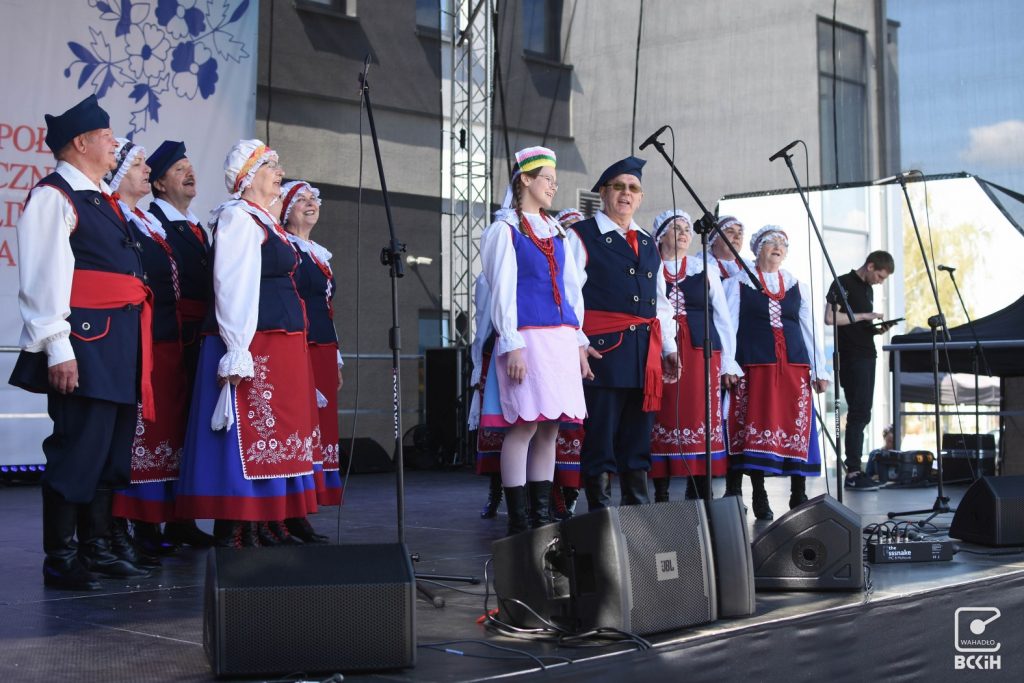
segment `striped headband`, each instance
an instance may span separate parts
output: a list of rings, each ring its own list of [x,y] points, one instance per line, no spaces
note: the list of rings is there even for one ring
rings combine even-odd
[[[237,173],[233,188],[233,192],[239,192],[242,182],[253,168],[261,159],[266,152],[271,151],[266,145],[260,145],[251,153]]]
[[[528,148],[518,151],[515,155],[520,171],[526,173],[544,167],[556,168],[556,156],[553,150],[540,146]]]
[[[285,226],[292,208],[292,203],[295,197],[300,191],[307,190],[313,195],[317,206],[321,206],[320,191],[307,182],[301,180],[289,182],[283,185],[281,195],[283,199],[280,224]]]
[[[751,250],[754,254],[755,258],[759,255],[759,252],[764,243],[773,235],[777,234],[782,236],[784,244],[787,248],[789,245],[787,233],[778,225],[765,225],[756,232],[752,237],[750,243]]]

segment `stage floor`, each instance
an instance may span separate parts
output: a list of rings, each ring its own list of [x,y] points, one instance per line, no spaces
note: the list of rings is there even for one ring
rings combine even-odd
[[[417,600],[417,667],[401,671],[346,676],[351,680],[414,681],[472,681],[511,676],[566,680],[638,680],[719,680],[753,676],[753,680],[807,680],[809,671],[826,671],[837,680],[888,678],[899,672],[905,630],[934,641],[939,660],[929,677],[938,681],[967,672],[953,670],[952,620],[922,612],[922,605],[953,609],[1003,595],[1024,595],[1024,554],[990,555],[960,552],[949,562],[871,566],[871,589],[863,593],[786,592],[757,594],[757,614],[648,638],[656,647],[641,653],[622,643],[591,649],[563,648],[495,636],[476,623],[483,612],[482,586],[458,586],[472,594],[440,589],[447,605],[439,610],[421,598]],[[43,588],[39,488],[29,485],[0,487],[0,549],[4,579],[0,587],[0,680],[36,682],[60,680],[126,682],[213,680],[202,646],[202,610],[205,552],[185,549],[167,559],[151,578],[137,582],[104,581],[104,591],[81,594]],[[478,518],[488,485],[485,479],[464,471],[406,473],[406,543],[421,558],[415,567],[420,574],[470,574],[482,577],[492,540],[503,536],[506,521],[503,512],[493,521]],[[396,541],[394,475],[353,475],[340,520],[342,544]],[[845,493],[844,502],[861,516],[864,524],[884,520],[888,510],[930,508],[937,493],[934,487]],[[1024,629],[1002,629],[1001,670],[985,672],[984,680],[1024,680]],[[818,663],[831,659],[830,647],[854,656],[855,669],[814,665],[796,674],[788,665],[770,669],[765,660],[756,660],[758,646]],[[453,641],[483,640],[544,658],[550,669],[541,673],[532,658],[468,642],[450,646],[470,656],[445,653],[423,645]],[[776,518],[787,510],[788,479],[767,480]],[[318,530],[336,538],[338,508],[328,508],[311,519]],[[852,650],[873,638],[896,645],[896,655]],[[808,480],[809,496],[826,492],[824,478]],[[967,486],[946,486],[952,505],[958,503]],[[752,539],[767,525],[748,515]],[[753,642],[749,656],[725,643]],[[672,497],[682,497],[684,481],[673,481]],[[1002,611],[1020,622],[1024,611],[1015,607]],[[924,676],[920,662],[902,673]],[[942,515],[934,521],[946,528],[952,515]],[[749,482],[744,482],[749,506]]]

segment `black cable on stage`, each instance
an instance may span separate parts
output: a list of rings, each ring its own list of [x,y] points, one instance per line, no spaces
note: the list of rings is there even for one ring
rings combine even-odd
[[[636,110],[637,108],[639,72],[639,61],[643,19],[643,9],[644,1],[640,0],[639,13],[635,54],[634,75],[634,84],[633,103],[631,125],[631,156],[635,151]]]
[[[463,639],[420,644],[416,647],[435,650],[453,655],[487,659],[508,660],[527,658],[534,661],[542,670],[546,670],[550,665],[545,665],[542,659],[554,659],[566,664],[573,664],[573,659],[556,655],[542,655],[538,656],[523,650],[498,645],[488,641],[477,639]],[[474,654],[453,649],[447,646],[458,644],[473,644],[485,646],[494,649],[515,654],[515,657],[505,657]]]

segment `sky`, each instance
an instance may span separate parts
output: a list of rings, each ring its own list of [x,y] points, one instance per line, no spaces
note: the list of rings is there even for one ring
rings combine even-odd
[[[1024,193],[1024,42],[1019,38],[1024,25],[1024,1],[1008,0],[888,0],[889,18],[899,22],[898,47],[902,168],[919,169],[929,174],[966,171]]]

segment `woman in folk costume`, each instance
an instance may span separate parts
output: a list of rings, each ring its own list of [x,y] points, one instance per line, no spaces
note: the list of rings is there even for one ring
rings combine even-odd
[[[300,264],[294,276],[298,291],[304,302],[308,323],[307,339],[317,397],[320,443],[314,444],[313,463],[318,505],[337,505],[341,503],[342,487],[339,466],[338,394],[343,382],[342,368],[344,364],[339,349],[338,339],[333,319],[333,301],[336,283],[330,263],[332,253],[311,239],[310,235],[320,216],[320,191],[305,181],[294,181],[282,185],[281,222],[288,234],[288,238],[299,252]],[[305,517],[285,519],[289,531],[305,542],[326,542],[327,537],[316,533]]]
[[[188,384],[180,335],[180,317],[177,309],[180,293],[177,266],[163,228],[155,217],[138,207],[138,202],[150,192],[149,171],[143,148],[126,139],[117,138],[116,167],[105,178],[119,200],[119,206],[136,239],[149,286],[154,296],[152,323],[154,364],[151,378],[154,394],[155,416],[152,420],[144,419],[140,406],[132,449],[130,486],[114,493],[111,532],[111,549],[126,560],[153,566],[161,564],[154,554],[137,552],[127,533],[127,523],[130,518],[138,531],[147,525],[155,526],[159,533],[159,523],[175,520],[174,493],[186,427]]]
[[[215,518],[214,534],[221,546],[257,545],[253,523],[305,516],[317,509],[313,469],[313,445],[318,439],[315,390],[310,369],[304,308],[292,278],[300,261],[285,232],[266,209],[279,198],[282,174],[276,153],[258,140],[239,140],[225,160],[225,184],[232,197],[212,211],[215,240],[213,273],[214,305],[200,353],[181,468],[176,512],[187,518]]]
[[[483,270],[491,291],[491,319],[497,333],[489,376],[494,380],[486,383],[481,425],[506,428],[501,451],[501,472],[509,518],[508,534],[527,530],[527,495],[530,509],[529,526],[536,528],[549,522],[550,492],[554,473],[556,441],[560,422],[581,422],[586,414],[581,378],[591,376],[586,354],[587,341],[580,328],[583,316],[581,285],[573,258],[566,253],[563,228],[543,211],[550,206],[557,188],[555,152],[536,146],[516,153],[519,173],[513,173],[505,204],[513,206],[487,229],[481,239]]]
[[[745,273],[727,279],[724,286],[732,320],[737,328],[736,359],[744,373],[731,393],[727,427],[730,468],[748,472],[753,486],[753,509],[758,520],[773,518],[764,486],[764,475],[791,475],[790,509],[806,501],[805,476],[820,476],[821,455],[814,441],[813,392],[824,392],[830,380],[824,365],[822,347],[814,338],[809,288],[781,267],[788,253],[788,237],[782,228],[768,224],[756,232],[749,243],[755,258],[755,272],[764,291],[758,291]]]
[[[652,466],[650,475],[654,482],[655,502],[668,502],[671,476],[688,476],[686,498],[702,497],[708,481],[706,469],[705,446],[704,360],[703,354],[705,310],[708,299],[705,295],[702,257],[686,255],[692,239],[691,217],[683,210],[671,209],[657,216],[651,229],[663,261],[661,273],[677,324],[677,343],[681,369],[679,381],[665,381],[662,402],[652,430]],[[711,432],[712,476],[724,476],[727,469],[726,449],[723,439],[720,382],[731,385],[742,372],[734,359],[735,334],[718,271],[709,268],[708,286],[712,310],[711,323]]]

